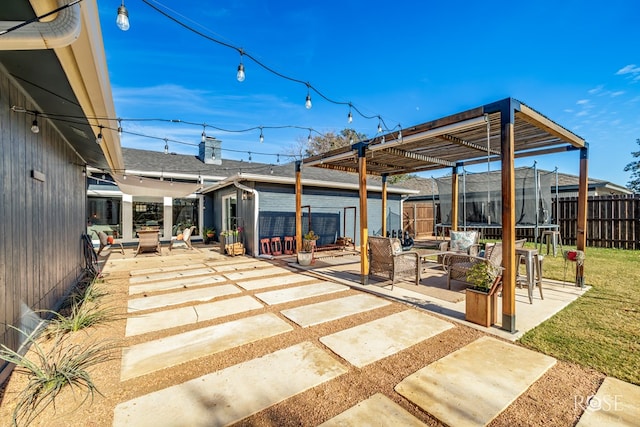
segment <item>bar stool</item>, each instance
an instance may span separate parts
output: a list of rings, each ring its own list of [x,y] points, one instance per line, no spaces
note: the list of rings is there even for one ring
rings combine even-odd
[[[271,240],[271,251],[272,255],[282,255],[282,245],[280,237],[272,237]]]
[[[295,241],[293,236],[285,236],[284,239],[284,254],[291,255],[295,252]]]
[[[528,291],[528,297],[531,304],[533,303],[533,288],[537,285],[540,292],[541,299],[544,299],[542,288],[542,276],[543,256],[539,253],[537,249],[521,248],[516,248],[516,255],[523,258],[526,268],[526,279]]]
[[[261,251],[262,254],[271,255],[271,251],[270,238],[262,238],[264,239],[260,239],[260,243]]]
[[[546,254],[548,255],[550,250],[550,244],[552,244],[553,250],[553,256],[556,257],[557,253],[557,247],[558,245],[562,253],[562,241],[560,231],[554,230],[550,231],[543,231],[543,232],[540,238],[540,253],[542,249],[543,242],[546,242],[546,246],[547,250]]]

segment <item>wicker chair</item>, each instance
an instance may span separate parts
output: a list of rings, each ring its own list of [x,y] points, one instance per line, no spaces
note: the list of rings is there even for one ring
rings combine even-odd
[[[501,267],[503,255],[502,242],[486,243],[483,256],[476,256],[461,254],[446,254],[443,263],[447,272],[447,283],[448,289],[451,289],[451,280],[465,281],[467,272],[473,265],[479,262],[486,262],[491,263],[497,267]],[[523,239],[515,241],[515,248],[523,247],[527,239]]]
[[[369,236],[369,255],[370,267],[369,275],[381,276],[390,279],[392,288],[397,279],[407,278],[414,281],[417,287],[420,279],[420,268],[421,266],[419,253],[415,251],[402,251],[400,239],[387,237]]]

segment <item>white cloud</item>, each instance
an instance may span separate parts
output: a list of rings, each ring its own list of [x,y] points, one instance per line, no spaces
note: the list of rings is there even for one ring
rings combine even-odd
[[[572,109],[564,109],[564,112],[568,113],[572,113],[575,111]]]
[[[586,111],[581,111],[576,114],[577,117],[580,117],[588,115],[588,112]]]
[[[588,93],[592,95],[596,94],[602,91],[604,87],[603,85],[598,85],[598,86],[594,88],[589,90]]]
[[[626,92],[624,91],[616,91],[611,93],[611,97],[615,97],[623,95]]]
[[[640,67],[638,67],[634,64],[629,64],[617,71],[615,74],[618,75],[632,74],[634,75],[640,73]]]
[[[584,105],[589,103],[590,101],[587,99],[581,99],[583,100],[579,100],[575,103],[579,105]]]

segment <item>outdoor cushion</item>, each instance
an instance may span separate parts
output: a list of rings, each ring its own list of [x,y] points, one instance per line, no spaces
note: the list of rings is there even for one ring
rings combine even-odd
[[[471,246],[477,243],[477,231],[451,231],[450,234],[451,240],[450,244],[450,248],[452,251],[467,252]]]

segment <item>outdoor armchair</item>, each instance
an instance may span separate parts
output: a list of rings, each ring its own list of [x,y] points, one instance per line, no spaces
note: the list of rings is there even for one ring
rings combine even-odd
[[[418,285],[420,278],[420,269],[421,265],[419,252],[413,251],[402,251],[401,241],[397,238],[374,236],[369,236],[369,256],[370,264],[369,275],[381,276],[391,280],[392,289],[397,279],[406,278],[412,280]]]
[[[191,237],[193,233],[196,228],[195,226],[190,226],[192,227],[185,228],[182,234],[182,237],[179,241],[178,236],[172,236],[169,246],[169,252],[175,247],[184,247],[187,249],[193,249],[191,242]]]

